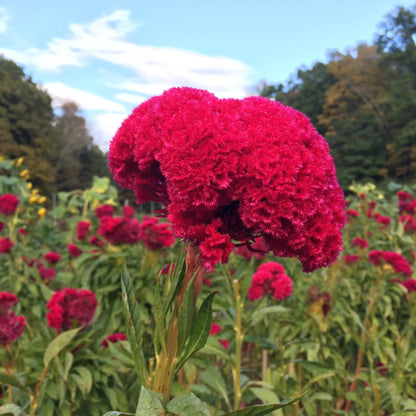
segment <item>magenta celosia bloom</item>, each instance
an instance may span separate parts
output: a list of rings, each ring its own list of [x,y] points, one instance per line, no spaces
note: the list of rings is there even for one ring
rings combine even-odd
[[[357,237],[353,239],[352,244],[354,246],[362,248],[368,248],[369,246],[368,241],[362,238]]]
[[[94,293],[89,290],[83,289],[77,290],[79,289],[63,288],[65,289],[56,291],[46,305],[49,310],[46,316],[49,326],[58,330],[59,331],[63,331],[81,326],[86,327],[92,320],[97,306],[97,302]]]
[[[162,248],[168,248],[174,244],[174,237],[169,224],[165,223],[160,223],[158,219],[154,217],[145,216],[142,222],[139,227],[139,239],[144,243],[146,247],[152,250],[156,250]]]
[[[385,226],[380,228],[384,229],[390,224],[391,220],[389,217],[380,215],[381,214],[377,213],[375,214],[374,215],[374,219],[379,223]]]
[[[18,299],[13,293],[7,292],[0,292],[0,346],[5,346],[9,344],[14,341],[22,335],[24,328],[26,324],[25,316],[16,316],[14,312],[11,311],[11,309],[14,305],[18,303]]]
[[[410,292],[416,291],[416,280],[411,278],[410,278],[403,282],[404,288],[405,286],[409,293]]]
[[[213,323],[211,324],[210,335],[215,335],[221,331],[222,329],[222,328],[219,324]]]
[[[18,303],[18,301],[17,297],[13,293],[7,292],[0,292],[0,317],[8,314],[12,307],[14,305]]]
[[[112,343],[116,343],[119,341],[127,340],[127,338],[125,334],[123,333],[116,333],[108,336],[101,342],[101,344],[104,348],[108,348],[110,342]]]
[[[261,265],[253,275],[251,285],[248,291],[249,300],[262,299],[264,294],[273,296],[276,300],[283,300],[291,295],[292,291],[292,280],[285,273],[284,267],[280,264],[276,262],[269,262]]]
[[[77,239],[83,241],[88,237],[86,236],[90,233],[91,227],[91,223],[88,221],[79,221],[77,225],[77,230],[76,228],[77,235]]]
[[[404,230],[411,233],[416,232],[416,220],[412,215],[408,214],[407,215],[403,215],[399,217],[398,221],[403,223],[404,225]]]
[[[83,252],[81,249],[74,244],[73,243],[69,243],[67,247],[69,252],[71,256],[76,257],[80,256]]]
[[[19,198],[14,194],[4,194],[0,196],[0,214],[2,214],[6,216],[13,214],[16,210],[19,203]]]
[[[350,264],[359,262],[359,258],[360,259],[358,255],[346,255],[342,257],[342,260],[348,265]]]
[[[117,245],[125,243],[129,244],[133,244],[139,242],[139,223],[137,219],[131,219],[124,217],[117,217],[105,216],[100,218],[99,229],[98,227],[97,233],[102,236],[108,241],[112,244]]]
[[[239,255],[249,260],[253,257],[257,258],[259,261],[268,251],[268,250],[262,238],[256,238],[253,243],[248,242],[240,246],[236,246],[234,252]]]
[[[57,253],[52,251],[47,253],[43,256],[44,260],[51,264],[55,264],[56,263],[61,259],[61,255]]]
[[[370,262],[375,265],[380,265],[384,259],[384,261],[389,264],[393,267],[395,273],[403,274],[406,276],[410,276],[412,272],[410,266],[408,262],[404,256],[396,252],[376,250],[374,250],[369,253],[368,257]]]
[[[246,242],[262,235],[270,251],[278,256],[299,257],[305,271],[311,271],[336,261],[342,243],[340,230],[344,224],[344,198],[335,176],[335,168],[326,142],[316,131],[307,118],[296,110],[262,97],[249,97],[242,100],[219,99],[206,91],[189,88],[172,88],[160,96],[151,98],[136,108],[124,122],[110,144],[109,166],[119,184],[133,190],[139,203],[153,201],[165,204],[168,220],[172,223],[175,236],[190,241],[199,247],[205,266],[211,269],[219,261],[226,262],[234,246],[233,242]]]
[[[10,239],[9,237],[1,237],[0,240],[0,254],[6,254],[10,253],[14,245],[14,244]]]
[[[54,279],[56,276],[56,271],[52,268],[45,267],[42,265],[43,266],[38,266],[38,270],[43,281],[50,281]]]
[[[112,216],[114,212],[115,209],[114,206],[113,206],[106,204],[101,206],[100,206],[95,209],[95,215],[98,219],[99,218],[106,216]]]
[[[160,273],[164,275],[168,275],[172,273],[174,273],[173,272],[175,268],[175,264],[174,263],[170,263],[167,265],[162,269],[161,269]]]
[[[133,218],[135,213],[135,211],[133,207],[126,205],[122,207],[122,212],[124,217],[129,218]]]
[[[97,247],[99,247],[103,246],[104,242],[104,241],[100,239],[96,236],[95,235],[91,237],[88,242],[90,242],[88,243]]]
[[[349,219],[353,217],[357,217],[359,216],[359,212],[353,209],[347,209],[347,219]]]

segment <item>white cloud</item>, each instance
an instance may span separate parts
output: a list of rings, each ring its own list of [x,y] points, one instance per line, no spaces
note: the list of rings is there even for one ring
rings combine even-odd
[[[148,97],[142,95],[126,93],[120,93],[115,95],[115,98],[120,101],[135,105],[136,106],[140,104],[145,101]]]
[[[77,103],[82,110],[96,110],[110,112],[117,112],[125,114],[127,109],[121,104],[82,90],[74,88],[59,82],[51,82],[43,85],[43,86],[53,98],[55,107],[66,101],[73,101]]]
[[[7,30],[7,25],[10,18],[9,14],[8,14],[6,9],[4,7],[0,7],[0,34],[4,34]]]
[[[95,139],[96,144],[100,147],[103,152],[107,152],[109,147],[109,143],[112,138],[115,134],[117,130],[121,125],[123,121],[129,114],[111,113],[103,113],[93,118],[92,123],[90,127],[90,131]]]

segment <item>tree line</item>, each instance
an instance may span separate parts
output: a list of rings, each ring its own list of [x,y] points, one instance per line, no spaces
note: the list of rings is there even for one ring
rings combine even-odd
[[[270,85],[263,83],[259,89],[260,95],[276,100],[293,107],[307,115],[320,133],[328,140],[337,169],[337,176],[345,190],[352,181],[383,183],[392,180],[403,183],[416,182],[416,4],[410,8],[398,7],[381,22],[373,44],[362,44],[344,53],[332,52],[327,63],[317,62],[309,69],[298,69],[296,78],[285,84]]]

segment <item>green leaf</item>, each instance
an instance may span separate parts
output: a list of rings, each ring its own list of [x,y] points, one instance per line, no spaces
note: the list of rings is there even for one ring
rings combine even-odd
[[[53,358],[61,352],[74,338],[77,334],[81,328],[77,328],[70,330],[66,331],[59,335],[50,342],[46,348],[44,355],[44,367],[48,367]]]
[[[122,291],[122,298],[126,323],[126,330],[131,349],[135,368],[138,376],[139,382],[142,386],[145,385],[145,381],[147,376],[146,367],[142,346],[143,327],[140,320],[139,311],[133,288],[126,265],[124,264],[121,275]]]
[[[250,390],[254,395],[264,403],[266,404],[271,402],[275,403],[279,401],[279,399],[275,393],[271,390],[266,388],[260,387],[254,387],[250,388]]]
[[[19,416],[23,415],[23,410],[18,406],[14,404],[5,404],[7,405],[0,406],[0,414],[2,415],[11,414],[14,416]]]
[[[176,367],[177,372],[190,357],[194,353],[204,347],[209,335],[211,327],[212,315],[212,305],[214,297],[217,292],[213,292],[205,299],[200,308],[196,316],[195,321],[188,340],[186,344],[184,352],[182,357],[178,363]]]
[[[280,404],[261,405],[251,406],[244,409],[239,410],[224,414],[223,416],[262,416],[292,404],[299,400],[307,394],[307,391],[300,396],[296,398],[289,400],[283,400]]]
[[[30,391],[19,379],[19,378],[14,375],[2,373],[0,373],[0,383],[3,384],[7,385],[11,385],[20,389],[27,392],[31,392]]]
[[[210,413],[206,404],[200,400],[197,396],[192,393],[173,398],[166,406],[166,410],[178,416],[210,416]]]
[[[76,381],[77,385],[84,394],[88,394],[91,390],[93,381],[91,372],[86,367],[82,366],[78,366],[73,369],[79,374],[71,374],[71,377]]]
[[[229,399],[229,395],[226,386],[226,384],[220,372],[216,367],[210,366],[201,374],[200,379],[203,382],[213,390],[220,394],[224,399],[227,404],[229,409],[231,409],[231,405]]]
[[[136,411],[135,416],[165,416],[165,411],[161,399],[160,395],[154,392],[147,389],[146,387],[142,386],[141,389],[140,396],[138,404]]]

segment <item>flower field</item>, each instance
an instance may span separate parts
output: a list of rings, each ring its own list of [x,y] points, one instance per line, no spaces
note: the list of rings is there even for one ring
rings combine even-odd
[[[233,410],[237,395],[241,408],[252,404],[275,403],[307,393],[292,405],[274,412],[278,415],[320,415],[329,414],[392,415],[413,414],[416,410],[416,344],[414,333],[416,321],[415,240],[415,196],[410,189],[400,191],[388,200],[371,185],[357,188],[349,198],[346,210],[348,220],[344,230],[344,249],[337,262],[324,269],[305,275],[299,261],[265,254],[262,242],[234,248],[227,264],[218,265],[204,277],[201,294],[217,293],[213,305],[213,322],[207,343],[181,368],[173,385],[172,396],[192,392],[207,403],[208,414],[219,415]],[[0,248],[0,350],[1,414],[62,415],[102,415],[112,409],[122,412],[134,412],[139,386],[126,334],[120,287],[121,264],[126,263],[138,302],[142,322],[143,354],[152,369],[154,324],[151,311],[155,303],[155,281],[168,275],[179,254],[181,245],[175,242],[169,224],[159,217],[139,215],[131,206],[119,206],[115,188],[104,178],[96,178],[92,188],[82,192],[59,193],[55,209],[44,209],[44,199],[31,186],[29,174],[17,161],[1,161],[0,194],[1,229]],[[238,383],[233,376],[237,368],[240,374]]]

